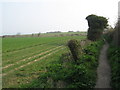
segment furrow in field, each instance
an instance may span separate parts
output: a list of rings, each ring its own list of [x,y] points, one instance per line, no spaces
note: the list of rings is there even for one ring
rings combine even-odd
[[[2,68],[3,70],[11,66],[18,64],[27,60],[29,60],[36,57],[40,56],[45,54],[58,48],[62,47],[63,46],[58,46],[58,47],[48,50],[39,54],[32,56],[28,58],[26,58],[14,63],[15,64],[10,64],[6,66],[5,66]]]
[[[2,76],[5,76],[10,73],[20,69],[31,64],[41,60],[53,54],[62,49],[63,49],[65,48],[61,48],[59,49],[58,49],[50,53],[39,58],[34,60],[35,61],[31,61],[23,65],[21,65],[21,66],[14,69],[6,73],[3,73]]]
[[[38,46],[42,46],[46,44],[39,44],[37,45],[31,46],[19,49],[13,50],[14,51],[2,52],[5,53],[13,53],[21,51],[26,49],[33,48]]]
[[[36,55],[36,54],[40,54],[41,52],[43,52],[52,48],[56,47],[56,46],[52,46],[48,48],[43,48],[40,51],[37,48],[36,51],[33,52],[33,53],[31,53],[28,55],[25,54],[25,55],[19,56],[22,57],[21,59],[20,58],[17,58],[16,60],[22,60],[26,58],[27,59],[28,57]],[[3,67],[6,66],[5,64],[9,65],[9,63],[8,62],[11,62],[11,59],[8,60],[3,60],[3,65],[4,65]],[[24,52],[21,52],[24,53]],[[19,55],[19,53],[18,54]],[[33,50],[32,51],[33,51]],[[13,54],[14,55],[14,54]],[[13,60],[12,61],[13,61]],[[12,62],[13,63],[13,62]],[[7,63],[8,63],[8,64]]]
[[[39,46],[43,46],[47,44],[48,43],[42,43],[40,44],[32,45],[30,46],[17,49],[14,50],[4,51],[1,53],[12,53],[21,51],[26,49],[33,48]]]

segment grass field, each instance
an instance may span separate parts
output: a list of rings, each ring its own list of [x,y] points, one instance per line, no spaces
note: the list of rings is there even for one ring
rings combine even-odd
[[[3,38],[2,41],[2,64],[3,84],[3,88],[16,87],[18,88],[22,86],[22,84],[31,83],[31,81],[35,79],[41,73],[46,71],[45,67],[52,63],[53,62],[57,61],[63,53],[68,52],[68,48],[66,47],[67,41],[71,39],[75,39],[79,40],[84,39],[87,37],[85,36],[64,36],[60,37],[21,37],[7,38]]]

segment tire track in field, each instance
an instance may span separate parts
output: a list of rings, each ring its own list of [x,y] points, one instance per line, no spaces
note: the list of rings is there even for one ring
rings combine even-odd
[[[36,57],[40,56],[45,54],[58,48],[62,47],[63,46],[58,46],[58,47],[51,49],[39,54],[32,56],[28,58],[26,58],[14,63],[15,64],[10,64],[6,66],[5,66],[2,68],[3,70],[6,69],[11,66],[18,64],[27,60],[29,60]]]
[[[42,43],[40,44],[32,45],[30,46],[17,49],[13,50],[5,51],[1,53],[12,53],[20,51],[27,49],[32,48],[39,46],[43,46],[48,44],[46,43]],[[53,41],[54,41],[54,40],[53,39]]]
[[[38,46],[42,46],[47,44],[38,44],[36,45],[35,45],[23,48],[14,50],[13,51],[9,51],[8,52],[6,51],[2,53],[13,53],[21,51],[26,49],[33,48]]]
[[[28,56],[27,57],[25,56],[21,56],[24,58],[20,60],[26,59],[32,55],[32,56],[41,52],[42,50],[44,53],[44,49],[43,49],[37,52],[32,53]],[[49,49],[56,47],[54,46],[51,47],[46,49],[45,51]],[[7,62],[11,61],[9,60],[5,61],[4,62],[4,63]],[[11,66],[12,65],[8,64],[9,65]],[[4,68],[6,66],[5,64]],[[18,62],[19,62],[19,61],[18,60]],[[10,66],[8,66],[8,67],[9,67]]]
[[[2,76],[5,76],[12,72],[13,72],[20,69],[33,63],[41,60],[53,54],[62,49],[65,49],[63,48],[65,47],[61,48],[46,55],[34,60],[35,61],[31,61],[25,64],[20,66],[21,67],[15,68],[15,69],[10,71],[6,73],[3,73]],[[1,77],[1,73],[0,75]]]

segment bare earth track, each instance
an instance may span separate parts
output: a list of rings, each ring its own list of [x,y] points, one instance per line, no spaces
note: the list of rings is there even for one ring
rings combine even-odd
[[[110,84],[110,80],[111,76],[110,78],[111,74],[111,70],[107,59],[107,50],[109,47],[108,43],[105,43],[105,45],[103,45],[103,47],[100,53],[99,60],[99,65],[97,69],[97,73],[98,77],[95,88],[111,88]]]

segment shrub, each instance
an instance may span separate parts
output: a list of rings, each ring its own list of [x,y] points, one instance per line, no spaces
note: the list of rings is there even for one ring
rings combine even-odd
[[[81,47],[78,41],[76,40],[71,40],[68,42],[68,46],[70,50],[75,61],[76,63],[77,61],[78,60],[82,50],[81,51]]]
[[[114,88],[119,88],[120,84],[120,70],[119,72],[120,64],[120,46],[119,48],[115,48],[115,47],[111,45],[108,51],[108,56],[110,61],[111,69],[111,86]]]
[[[88,22],[89,29],[88,30],[87,38],[90,40],[95,41],[101,38],[102,33],[105,27],[106,29],[107,25],[108,22],[106,18],[101,16],[93,15],[94,14],[87,16],[86,18]]]
[[[118,21],[115,27],[115,30],[113,34],[113,44],[118,47],[120,47],[120,19],[118,19]]]
[[[110,46],[108,50],[108,57],[110,62],[111,68],[111,86],[114,88],[119,88],[120,84],[120,70],[119,72],[120,64],[120,19],[119,19],[114,29],[114,30],[108,32],[105,36],[107,41],[109,42]]]
[[[97,41],[99,42],[94,42],[89,45],[85,47],[84,47],[83,51],[84,51],[79,59],[77,60],[78,64],[72,62],[71,54],[69,52],[68,54],[66,53],[62,55],[59,62],[55,62],[51,64],[47,67],[46,68],[47,72],[45,72],[42,74],[40,74],[39,78],[36,80],[31,84],[27,87],[45,88],[59,88],[57,87],[66,88],[94,88],[96,81],[96,75],[97,77],[96,71],[98,63],[98,59],[100,48],[103,43],[103,41]],[[98,54],[95,54],[96,53]],[[69,60],[66,60],[67,59]]]

